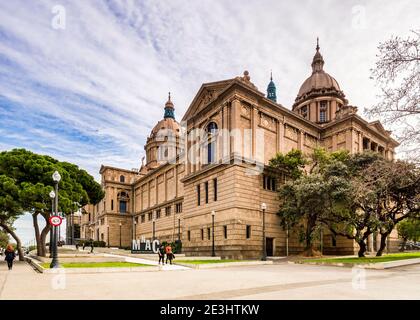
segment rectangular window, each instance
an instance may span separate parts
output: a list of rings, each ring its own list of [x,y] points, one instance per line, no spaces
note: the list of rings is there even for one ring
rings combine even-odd
[[[144,223],[145,221],[145,214],[141,215],[141,223]]]
[[[111,211],[115,210],[114,209],[114,202],[115,201],[111,200]]]
[[[171,207],[169,206],[165,208],[165,216],[170,216],[171,212]]]
[[[305,118],[307,118],[308,114],[308,109],[306,105],[302,107],[301,110],[301,115]]]
[[[127,211],[127,202],[125,201],[120,201],[120,213],[126,213]]]
[[[151,221],[153,217],[153,213],[151,212],[149,212],[148,215],[148,221]]]
[[[188,230],[187,235],[188,241],[191,241],[191,232],[189,231]]]
[[[268,176],[264,175],[263,176],[263,187],[265,190],[276,191],[276,179],[273,177]]]
[[[321,123],[326,122],[327,118],[326,120],[327,108],[327,103],[324,101],[323,100],[320,104],[320,109],[319,120]]]
[[[159,210],[156,210],[156,219],[159,219],[161,216],[161,209],[157,209]]]
[[[201,229],[201,240],[204,240],[204,229]]]
[[[197,185],[197,205],[200,206],[201,201],[200,197],[201,199],[200,190],[200,185]]]
[[[209,228],[207,228],[208,240],[212,239],[211,238],[211,229]]]
[[[204,185],[205,187],[205,203],[207,204],[209,201],[209,183],[207,182],[206,181]]]
[[[247,239],[251,238],[251,227],[252,226],[248,225],[246,227],[246,237]]]
[[[227,226],[222,227],[224,228],[224,238],[227,239]]]
[[[181,213],[182,211],[182,203],[177,203],[176,206],[176,213]]]
[[[217,201],[218,190],[216,189],[218,189],[217,186],[218,188],[217,182],[217,178],[214,178],[213,181],[214,198],[214,201]]]

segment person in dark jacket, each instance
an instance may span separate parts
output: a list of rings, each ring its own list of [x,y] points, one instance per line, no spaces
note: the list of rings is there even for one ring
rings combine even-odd
[[[164,244],[160,245],[159,250],[158,248],[159,263],[158,261],[159,265],[162,260],[162,265],[166,264],[164,263],[165,249],[163,245]]]
[[[5,252],[5,259],[7,262],[9,271],[10,270],[12,270],[13,264],[13,262],[16,256],[13,246],[9,244],[6,249]]]

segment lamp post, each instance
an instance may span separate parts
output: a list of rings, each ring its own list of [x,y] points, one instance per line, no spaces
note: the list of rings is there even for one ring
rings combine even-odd
[[[109,238],[109,223],[107,226],[107,243],[108,249],[110,247]]]
[[[119,236],[120,234],[119,244],[120,250],[122,246],[122,235],[121,230],[122,224],[120,221],[119,226]]]
[[[51,212],[50,216],[52,216],[54,213],[54,202],[56,194],[55,193],[53,189],[49,194],[49,195],[51,199],[52,204],[51,205]],[[52,248],[53,242],[53,227],[51,227],[50,232],[49,250],[50,254],[50,258],[52,258],[52,254],[53,250]]]
[[[263,240],[262,245],[263,249],[261,261],[266,261],[267,257],[266,246],[265,226],[265,213],[267,206],[265,203],[262,203],[261,206],[261,208],[263,216],[262,218],[263,222],[263,227],[262,232],[263,230],[262,242]]]
[[[212,219],[212,257],[215,257],[215,246],[214,229],[215,212],[214,209],[211,213]]]
[[[58,268],[60,267],[58,259],[57,246],[57,229],[59,229],[55,226],[53,226],[53,234],[54,232],[53,241],[53,253],[52,260],[50,266],[50,268]],[[52,176],[53,180],[55,184],[55,202],[54,207],[56,217],[58,214],[58,185],[61,179],[61,177],[58,171],[55,171]]]
[[[133,226],[134,224],[133,233],[133,240],[137,239],[136,238],[136,229],[137,223],[134,218],[134,221]]]

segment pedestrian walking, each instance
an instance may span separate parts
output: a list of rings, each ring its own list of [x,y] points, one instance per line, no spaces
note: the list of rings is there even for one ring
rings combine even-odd
[[[175,257],[173,253],[172,252],[172,248],[170,244],[167,244],[166,249],[165,247],[166,256],[167,256],[166,260],[166,264],[168,263],[168,259],[169,261],[172,266],[172,261]]]
[[[10,244],[9,244],[6,249],[5,254],[5,260],[7,261],[8,269],[11,270],[12,270],[13,264],[13,260],[14,260],[16,256],[15,251],[12,245]]]
[[[163,244],[161,244],[158,250],[159,261],[159,265],[162,260],[162,265],[166,264],[165,263],[164,260],[165,252],[165,248]]]
[[[93,253],[94,249],[94,242],[92,239],[90,243],[91,245],[91,249],[90,253]]]

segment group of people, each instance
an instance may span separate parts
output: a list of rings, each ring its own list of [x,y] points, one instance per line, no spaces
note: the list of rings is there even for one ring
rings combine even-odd
[[[175,255],[173,254],[171,245],[169,244],[168,243],[165,247],[162,243],[162,246],[161,244],[158,251],[159,261],[159,265],[162,260],[162,265],[166,264],[165,263],[165,254],[166,256],[166,263],[167,265],[169,259],[170,264],[172,264],[172,260],[175,259]]]
[[[9,271],[10,270],[12,270],[13,266],[13,262],[16,257],[16,255],[15,250],[11,244],[9,244],[4,251],[5,258],[4,259],[7,263]]]

